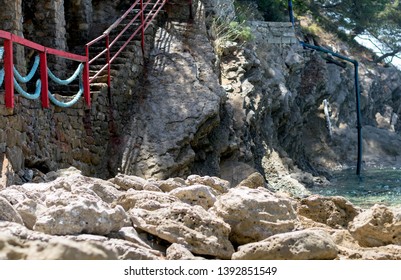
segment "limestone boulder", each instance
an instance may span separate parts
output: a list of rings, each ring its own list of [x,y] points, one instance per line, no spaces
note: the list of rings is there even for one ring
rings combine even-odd
[[[338,254],[338,250],[336,245],[333,241],[329,234],[322,230],[317,229],[309,229],[305,230],[278,234],[270,237],[262,241],[247,244],[239,247],[237,252],[233,254],[232,259],[235,260],[331,260],[336,258]]]
[[[23,224],[23,222],[22,218],[15,208],[7,201],[4,197],[0,196],[0,210],[1,208],[0,215],[0,221],[4,221],[15,222],[21,224]]]
[[[325,197],[318,195],[313,195],[306,198],[301,199],[300,204],[297,210],[299,215],[301,215],[320,223],[326,224],[334,228],[346,228],[351,221],[361,212],[360,208],[356,207],[350,202],[343,197],[338,196],[330,197]]]
[[[375,247],[388,245],[390,244],[401,245],[401,209],[392,210],[385,206],[381,205],[376,205],[371,208],[361,213],[357,216],[355,218],[348,228],[353,237],[357,240],[360,245],[366,247]]]
[[[184,246],[180,244],[175,243],[173,244],[167,248],[166,253],[166,258],[169,260],[200,260],[204,259],[200,257],[196,257]]]
[[[252,189],[245,187],[239,187],[228,190],[229,192],[218,197],[216,202],[210,211],[221,218],[231,226],[230,240],[235,243],[240,245],[263,240],[275,234],[292,231],[297,228],[299,221],[296,214],[294,202],[288,198],[276,196],[264,188]]]
[[[149,210],[156,210],[161,208],[166,207],[175,202],[180,200],[176,197],[165,193],[146,191],[135,191],[131,190],[125,194],[121,196],[116,200],[114,204],[120,205],[127,211],[133,208],[137,208]]]
[[[229,240],[230,226],[214,214],[208,212],[200,206],[191,206],[185,203],[179,202],[175,202],[165,207],[154,210],[150,210],[133,208],[128,212],[134,226],[171,243],[177,243],[183,245],[194,254],[207,255],[223,259],[230,259],[234,251],[233,246]]]
[[[169,192],[177,188],[180,188],[186,186],[185,180],[184,180],[180,178],[169,178],[171,179],[155,181],[154,183],[164,192]]]
[[[126,223],[127,216],[123,208],[119,206],[112,208],[108,205],[101,202],[102,201],[96,202],[78,198],[80,197],[72,197],[67,206],[53,206],[40,213],[37,217],[36,223],[33,227],[34,230],[54,235],[61,235],[85,233],[89,233],[101,235],[105,235],[113,231],[117,231],[123,227]]]
[[[42,204],[38,204],[32,199],[28,198],[24,193],[10,187],[0,192],[0,197],[2,196],[10,202],[21,217],[25,226],[30,229],[33,229],[33,227],[36,222],[37,217],[36,216],[36,212],[38,212],[38,207],[43,209],[46,207]]]
[[[213,206],[216,200],[217,193],[210,187],[202,185],[194,185],[186,187],[175,189],[170,192],[169,194],[178,198],[183,202],[187,203],[191,205],[197,205],[201,206],[206,210]]]
[[[86,260],[110,260],[117,259],[117,255],[116,251],[113,247],[102,244],[97,244],[87,241],[79,242],[49,235],[42,233],[29,230],[23,226],[15,223],[5,222],[0,222],[0,260]]]
[[[339,230],[331,230],[330,234],[333,240],[336,244],[339,250],[339,259],[351,259],[374,260],[401,260],[401,246],[395,245],[389,245],[378,247],[362,247],[353,237],[349,231],[345,229]]]
[[[265,187],[265,180],[263,176],[258,172],[254,172],[245,179],[239,183],[239,186],[242,186],[255,189],[259,187]]]
[[[228,181],[221,179],[217,177],[204,176],[202,177],[198,175],[190,175],[192,176],[188,176],[187,180],[185,181],[187,185],[199,185],[197,184],[208,186],[213,189],[219,194],[225,193],[229,190],[230,186],[230,184]]]
[[[123,190],[127,190],[131,189],[138,190],[143,190],[144,186],[148,183],[145,179],[135,176],[122,174],[118,174],[118,175],[111,179],[109,181],[117,185]]]
[[[78,242],[88,242],[96,246],[104,246],[112,248],[116,251],[117,257],[120,260],[160,260],[165,259],[164,255],[159,251],[153,249],[147,245],[142,243],[138,243],[136,239],[132,242],[126,239],[112,238],[108,238],[101,236],[82,234],[84,235],[72,236],[67,236],[68,239]]]
[[[113,207],[108,203],[119,195],[114,187],[109,183],[102,180],[89,178],[78,174],[75,174],[70,176],[60,177],[53,181],[47,183],[31,184],[26,184],[19,186],[11,186],[8,195],[10,198],[14,194],[23,199],[16,204],[17,211],[20,212],[25,224],[32,229],[50,234],[60,235],[71,234],[78,234],[83,232],[103,235],[113,231],[117,231],[126,224],[128,220],[124,209],[120,206]]]

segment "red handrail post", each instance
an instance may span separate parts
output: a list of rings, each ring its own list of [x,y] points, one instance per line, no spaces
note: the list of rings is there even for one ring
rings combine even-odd
[[[40,66],[41,86],[41,96],[42,108],[49,108],[49,104],[48,87],[48,81],[47,62],[47,49],[45,48],[43,52],[40,53]]]
[[[192,0],[189,0],[189,7],[190,19],[193,20],[193,11],[192,4]]]
[[[92,107],[91,106],[90,91],[89,72],[89,46],[85,46],[86,60],[84,65],[83,76],[84,95],[85,102],[88,108]]]
[[[144,57],[145,51],[145,32],[144,27],[145,29],[144,14],[144,9],[143,0],[140,0],[141,19],[141,44],[142,54]]]
[[[5,81],[5,104],[7,108],[14,108],[14,79],[13,66],[14,68],[13,59],[13,46],[12,37],[11,35],[11,39],[5,39],[4,42],[4,52],[5,50],[4,57],[5,78],[4,83]]]
[[[111,72],[110,55],[110,38],[109,34],[107,34],[106,39],[106,46],[107,52],[106,57],[108,73],[107,83],[108,85],[108,89],[110,92],[111,82]]]

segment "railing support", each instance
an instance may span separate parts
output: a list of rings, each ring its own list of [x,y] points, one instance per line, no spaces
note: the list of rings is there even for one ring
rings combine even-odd
[[[85,102],[88,108],[92,107],[91,106],[90,92],[89,73],[89,61],[87,60],[84,65],[83,76],[84,95]],[[86,57],[89,58],[89,47],[87,46],[85,47]]]
[[[13,43],[11,39],[5,39],[4,42],[4,60],[5,78],[4,83],[5,81],[5,104],[7,108],[13,108],[14,106],[14,76],[13,69],[14,65],[13,60]]]
[[[142,54],[144,58],[145,52],[145,26],[144,13],[144,9],[143,0],[140,0],[140,4],[141,22],[141,44]]]
[[[107,69],[108,73],[107,84],[110,91],[111,81],[111,73],[110,56],[110,44],[109,40],[110,36],[108,34],[106,37],[106,47],[107,51],[106,55]]]
[[[48,86],[48,81],[47,62],[47,49],[45,49],[44,52],[40,53],[40,66],[41,86],[41,96],[42,108],[49,108]]]
[[[192,0],[189,0],[189,6],[190,20],[193,20],[193,13]]]

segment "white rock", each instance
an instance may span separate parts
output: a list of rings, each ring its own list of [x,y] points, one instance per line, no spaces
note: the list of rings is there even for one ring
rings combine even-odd
[[[233,254],[232,259],[235,260],[319,260],[334,259],[338,256],[338,251],[337,247],[331,238],[329,234],[322,230],[315,230],[309,229],[300,231],[278,234],[270,237],[262,241],[248,244],[239,247],[237,252]]]
[[[245,187],[238,187],[229,190],[229,192],[218,197],[215,205],[209,210],[220,217],[231,226],[230,240],[239,245],[262,240],[273,235],[294,230],[297,226],[299,222],[294,208],[294,202],[289,199],[275,196],[264,188],[252,189]]]
[[[213,206],[216,200],[216,192],[210,187],[202,185],[194,185],[186,187],[179,188],[172,190],[169,194],[178,198],[183,202],[187,203],[191,205],[197,205],[201,206],[206,210]]]
[[[180,202],[176,202],[165,207],[151,211],[143,209],[133,208],[128,212],[130,216],[134,226],[139,228],[169,242],[181,244],[193,253],[197,254],[213,256],[224,259],[230,259],[234,249],[232,245],[228,239],[230,231],[230,226],[213,214],[208,212],[199,206],[193,206]]]
[[[358,242],[361,246],[370,247],[376,247],[391,244],[401,245],[401,209],[393,210],[381,205],[376,205],[371,208],[359,214],[349,226],[349,230],[352,235]]]

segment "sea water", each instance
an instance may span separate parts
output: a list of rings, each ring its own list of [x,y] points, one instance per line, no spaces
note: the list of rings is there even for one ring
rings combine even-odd
[[[355,170],[352,169],[335,172],[333,178],[330,180],[331,184],[327,187],[312,188],[310,192],[326,196],[342,196],[346,198],[355,205],[365,208],[369,208],[375,204],[380,204],[393,207],[401,207],[401,169],[395,168],[387,168],[385,169],[373,169],[363,170],[360,177],[357,176]]]

